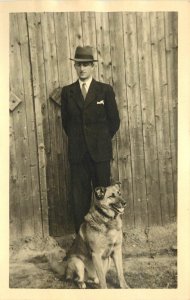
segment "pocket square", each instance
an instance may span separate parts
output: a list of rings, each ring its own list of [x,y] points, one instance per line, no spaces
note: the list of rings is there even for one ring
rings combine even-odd
[[[104,105],[104,100],[99,100],[101,101],[97,101],[97,105]]]

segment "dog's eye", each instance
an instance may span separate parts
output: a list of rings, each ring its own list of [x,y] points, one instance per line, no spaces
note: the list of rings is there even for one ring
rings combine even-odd
[[[111,197],[115,197],[115,195],[116,194],[112,193]]]

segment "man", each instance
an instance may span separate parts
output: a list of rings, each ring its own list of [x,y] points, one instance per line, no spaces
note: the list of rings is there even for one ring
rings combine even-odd
[[[110,161],[112,157],[112,138],[119,128],[120,122],[114,91],[110,85],[96,81],[92,77],[95,59],[93,57],[92,48],[89,46],[82,47],[78,46],[75,53],[75,59],[69,59],[75,61],[74,65],[79,79],[75,82],[67,86],[63,87],[61,98],[61,107],[63,127],[68,137],[68,151],[71,173],[71,179],[72,205],[74,213],[75,230],[78,231],[83,220],[90,208],[92,192],[92,187],[103,186],[105,187],[110,185]]]

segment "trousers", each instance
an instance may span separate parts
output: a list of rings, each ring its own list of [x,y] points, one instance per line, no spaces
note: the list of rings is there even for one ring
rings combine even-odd
[[[106,187],[110,185],[110,161],[97,162],[93,161],[88,152],[87,152],[79,163],[70,163],[71,177],[71,194],[72,208],[74,220],[75,229],[76,233],[78,233],[80,226],[84,220],[84,216],[88,213],[89,209],[90,209],[93,189],[99,186],[103,186]]]

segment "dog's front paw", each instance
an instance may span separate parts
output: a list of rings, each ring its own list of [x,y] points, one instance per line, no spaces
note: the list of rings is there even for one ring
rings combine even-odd
[[[99,280],[98,277],[95,277],[94,279],[94,283],[97,284],[99,284]]]
[[[87,279],[87,283],[94,284],[99,284],[99,280],[98,277],[93,277],[95,278],[89,278]]]
[[[125,281],[121,282],[120,287],[120,288],[125,289],[129,289],[130,287]]]
[[[105,283],[101,284],[100,282],[100,288],[103,289],[107,289],[107,284]]]
[[[78,287],[81,289],[86,289],[86,285],[85,282],[77,282]]]

